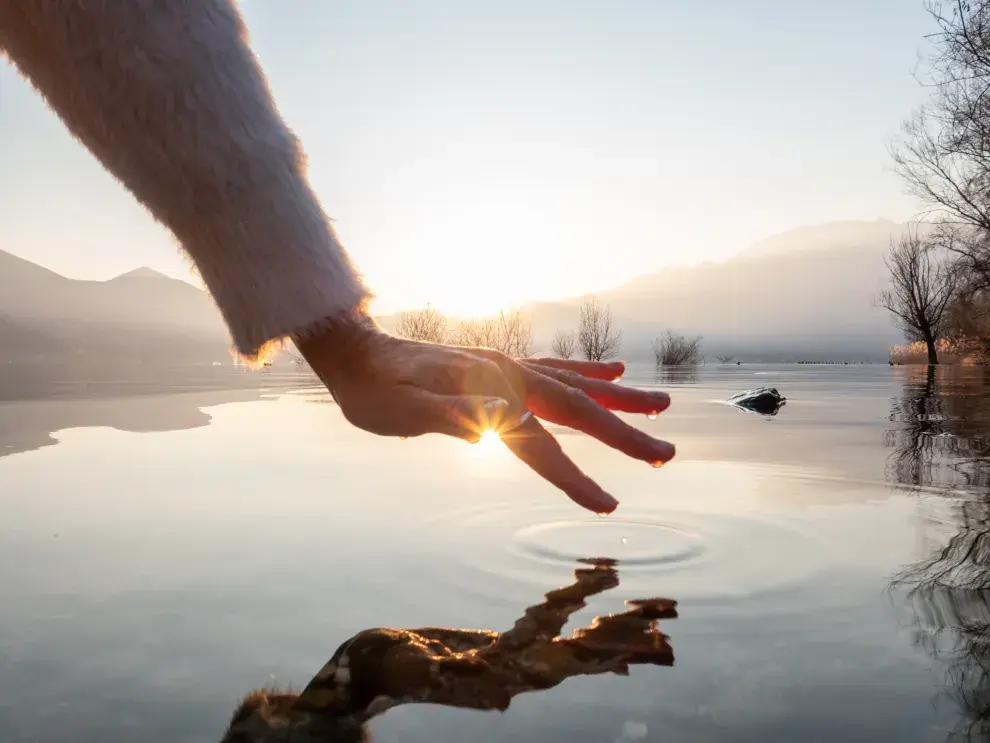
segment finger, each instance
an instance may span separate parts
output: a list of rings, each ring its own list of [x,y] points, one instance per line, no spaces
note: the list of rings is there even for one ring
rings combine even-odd
[[[623,412],[656,415],[667,409],[672,401],[667,393],[660,391],[642,390],[618,384],[588,378],[573,371],[553,368],[526,360],[518,362],[528,369],[552,378],[564,384],[582,390],[598,403],[609,410],[617,410]]]
[[[675,447],[668,442],[657,439],[626,423],[596,402],[584,391],[571,387],[531,369],[526,368],[526,405],[538,417],[556,424],[563,425],[579,430],[632,457],[659,466],[672,459],[675,453]]]
[[[443,395],[410,385],[397,385],[385,390],[365,386],[352,388],[346,397],[342,397],[341,408],[348,420],[362,429],[378,435],[412,437],[432,433],[440,433],[473,442],[478,441],[484,431],[502,424],[510,402],[496,396],[464,395]]]
[[[535,418],[531,417],[511,431],[501,434],[502,440],[510,451],[542,477],[561,490],[579,505],[596,513],[612,513],[619,502],[583,473],[563,451],[554,437]]]
[[[525,359],[526,361],[561,370],[574,372],[587,378],[608,381],[615,381],[622,377],[625,371],[625,362],[598,362],[544,357]]]

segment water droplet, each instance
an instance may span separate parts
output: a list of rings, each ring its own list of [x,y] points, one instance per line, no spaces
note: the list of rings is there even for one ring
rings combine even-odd
[[[657,411],[653,411],[647,414],[648,421],[649,420],[657,420],[659,416],[659,414]]]
[[[627,544],[628,540],[627,538],[623,536],[620,541],[621,541],[622,544]]]
[[[407,440],[408,437],[406,436],[400,436],[399,439],[403,441],[406,440]]]
[[[652,462],[650,462],[650,463],[652,467],[660,469],[664,464],[665,463],[661,460],[656,460]]]
[[[597,514],[600,518],[607,518],[609,515],[609,513],[607,512],[601,512]]]

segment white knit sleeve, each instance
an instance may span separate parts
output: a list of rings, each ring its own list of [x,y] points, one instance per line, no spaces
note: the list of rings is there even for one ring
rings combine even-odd
[[[363,306],[369,296],[307,181],[303,156],[296,139],[279,114],[258,63],[248,45],[244,25],[232,0],[0,0],[0,48],[43,96],[73,134],[176,236],[192,259],[228,325],[237,351],[255,358],[269,341],[318,329],[325,322]]]

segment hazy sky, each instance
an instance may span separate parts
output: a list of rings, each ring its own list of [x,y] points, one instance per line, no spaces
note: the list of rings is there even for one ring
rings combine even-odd
[[[502,302],[573,295],[605,287],[666,265],[726,256],[767,235],[800,225],[839,219],[907,218],[917,210],[890,169],[885,143],[925,94],[911,75],[930,23],[920,0],[689,0],[592,2],[583,0],[445,0],[393,1],[243,0],[242,10],[282,112],[304,143],[313,184],[350,252],[379,296],[379,311],[429,302],[453,311],[484,311]],[[49,114],[40,99],[6,64],[0,64],[0,248],[78,278],[106,278],[144,264],[179,277],[189,276],[172,240]]]

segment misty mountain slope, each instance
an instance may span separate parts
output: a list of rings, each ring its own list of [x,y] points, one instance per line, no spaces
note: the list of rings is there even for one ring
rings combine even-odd
[[[852,353],[881,357],[889,346],[902,340],[888,313],[872,304],[888,275],[882,259],[891,241],[906,229],[905,225],[878,220],[871,222],[843,222],[800,228],[763,240],[728,261],[667,269],[597,294],[600,300],[610,305],[617,325],[624,333],[622,356],[631,359],[650,357],[650,340],[667,328],[684,334],[703,334],[707,354],[730,353],[756,358],[804,358]],[[0,251],[0,319],[0,350],[15,345],[32,347],[24,332],[37,333],[36,348],[59,347],[66,353],[104,354],[112,357],[228,359],[229,334],[209,295],[192,285],[143,268],[103,282],[73,280]],[[577,329],[581,299],[577,297],[561,301],[532,303],[522,308],[530,318],[538,351],[547,352],[556,329]],[[395,329],[397,315],[378,318],[387,329]]]
[[[66,349],[63,340],[52,336],[35,328],[5,317],[0,317],[0,363],[25,360],[41,357],[46,357],[56,354],[63,355]]]
[[[885,270],[882,250],[838,249],[730,260],[724,263],[703,265],[688,272],[680,271],[675,275],[658,274],[648,283],[639,281],[634,291],[624,286],[601,294],[599,298],[610,303],[615,313],[632,320],[657,322],[686,332],[748,336],[783,334],[883,333],[889,325],[889,315],[873,306],[873,299],[882,285]]]
[[[740,253],[740,257],[752,257],[778,255],[800,251],[826,250],[848,248],[873,250],[880,246],[887,247],[891,238],[897,238],[906,232],[908,225],[882,219],[871,221],[841,221],[811,226],[804,226],[788,230],[758,241]]]
[[[218,311],[208,294],[191,285],[143,267],[107,281],[87,281],[70,279],[0,250],[0,351],[8,355],[57,357],[84,356],[154,360],[195,358],[199,361],[228,358],[229,335]]]
[[[227,337],[226,329],[218,310],[206,293],[185,282],[142,268],[107,281],[89,281],[69,279],[0,250],[0,315],[32,321],[82,321],[135,330],[153,328],[161,332],[172,332],[197,336]]]
[[[665,329],[705,336],[705,346],[712,353],[748,351],[757,355],[766,349],[785,356],[788,349],[798,355],[813,350],[882,355],[889,346],[902,341],[902,335],[892,323],[889,313],[873,304],[888,275],[883,259],[892,237],[899,237],[907,226],[880,220],[873,222],[845,222],[796,229],[761,242],[726,261],[705,263],[690,267],[673,267],[597,294],[598,298],[609,305],[624,336],[623,356],[649,355],[649,341]],[[556,329],[577,327],[579,299],[529,305],[537,344],[546,349]]]

